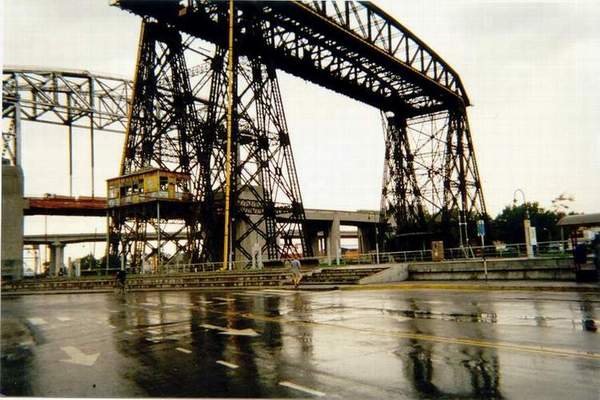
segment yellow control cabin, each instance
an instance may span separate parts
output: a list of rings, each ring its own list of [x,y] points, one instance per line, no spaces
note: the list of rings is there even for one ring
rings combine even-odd
[[[115,207],[138,204],[158,200],[162,201],[185,202],[193,199],[189,191],[190,183],[190,176],[186,174],[158,169],[149,169],[135,172],[130,174],[107,180],[107,193],[108,207]]]

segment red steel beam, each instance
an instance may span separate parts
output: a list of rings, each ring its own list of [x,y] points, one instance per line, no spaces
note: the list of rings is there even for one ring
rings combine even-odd
[[[86,197],[82,196],[78,197],[60,196],[53,195],[44,197],[29,197],[25,199],[24,215],[28,216],[35,215],[55,215],[78,216],[106,216],[106,208],[107,200],[103,197]]]

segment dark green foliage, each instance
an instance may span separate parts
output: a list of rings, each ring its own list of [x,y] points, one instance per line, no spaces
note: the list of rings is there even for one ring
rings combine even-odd
[[[120,269],[121,265],[121,261],[119,257],[117,256],[111,255],[109,258],[109,269]],[[106,268],[106,256],[103,256],[99,261],[99,265],[104,269]]]
[[[529,202],[518,206],[513,205],[505,207],[501,213],[494,219],[491,222],[489,239],[502,241],[506,243],[524,243],[525,239],[524,234],[523,222],[528,212],[531,223],[536,229],[538,242],[541,242],[561,239],[560,228],[556,226],[557,222],[564,216],[564,214],[543,209],[537,202]]]
[[[94,270],[100,267],[99,260],[95,259],[92,254],[88,254],[88,255],[81,258],[80,259],[80,267],[82,271],[89,270]]]
[[[481,219],[485,221],[486,231],[485,242],[489,245],[493,241],[500,241],[506,243],[525,243],[523,220],[528,212],[531,225],[536,228],[537,241],[541,242],[561,240],[561,230],[556,224],[565,214],[565,212],[545,210],[536,202],[529,202],[524,204],[507,206],[493,219],[486,215],[482,217],[476,216],[468,216],[469,223],[468,228],[468,241],[470,245],[479,246],[481,242],[477,234],[476,220]],[[400,251],[429,249],[433,240],[443,240],[446,248],[457,247],[461,244],[458,226],[458,213],[454,212],[449,214],[449,220],[453,223],[445,223],[440,220],[430,219],[426,227],[411,226],[407,227],[396,233],[392,228],[383,233],[381,238],[385,244],[384,251]]]

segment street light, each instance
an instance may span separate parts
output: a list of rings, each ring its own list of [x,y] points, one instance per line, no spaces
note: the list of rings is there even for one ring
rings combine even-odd
[[[527,257],[529,258],[533,258],[533,248],[531,242],[531,229],[530,218],[528,210],[526,203],[526,199],[524,191],[519,188],[514,191],[513,196],[513,206],[516,206],[517,201],[516,196],[517,192],[520,192],[523,198],[523,205],[525,209],[525,217],[523,223],[525,238]]]

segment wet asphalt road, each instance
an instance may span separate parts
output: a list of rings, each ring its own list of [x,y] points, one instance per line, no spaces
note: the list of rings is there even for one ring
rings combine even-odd
[[[600,332],[593,331],[600,322],[600,296],[580,293],[526,292],[406,291],[390,290],[311,292],[265,290],[232,292],[155,292],[2,297],[1,394],[13,396],[80,397],[192,397],[411,398],[600,399]]]

